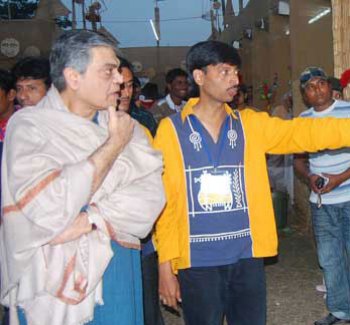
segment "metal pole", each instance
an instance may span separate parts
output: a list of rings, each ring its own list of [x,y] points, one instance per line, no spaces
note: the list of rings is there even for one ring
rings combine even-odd
[[[97,22],[96,21],[92,21],[91,23],[92,27],[92,30],[96,32],[97,30]]]
[[[75,2],[75,0],[72,0],[72,29],[75,30],[77,26],[76,17]]]
[[[161,37],[160,34],[160,13],[158,5],[155,8],[155,27],[158,37],[158,38],[157,42],[159,43]]]
[[[11,20],[11,13],[10,0],[7,1],[8,16],[8,20]]]
[[[160,14],[158,4],[158,0],[156,0],[155,3],[155,19],[156,31],[158,36],[156,40],[157,47],[156,48],[156,73],[157,75],[160,70]]]
[[[83,0],[81,4],[82,6],[82,13],[83,25],[83,29],[86,30],[86,26],[85,11],[85,0]]]
[[[221,0],[222,8],[222,12],[223,16],[225,16],[226,8],[225,4],[225,0]]]
[[[215,26],[215,18],[214,11],[212,8],[210,11],[211,24],[212,36],[213,41],[214,40],[218,39],[217,38]]]
[[[243,0],[239,0],[239,14],[241,14],[241,12],[243,9]]]

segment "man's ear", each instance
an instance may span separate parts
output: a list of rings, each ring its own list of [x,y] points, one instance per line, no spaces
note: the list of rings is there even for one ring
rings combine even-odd
[[[204,71],[200,69],[195,69],[192,74],[193,74],[193,78],[196,84],[199,86],[203,85],[204,77]]]
[[[306,92],[303,88],[303,90],[301,90],[301,97],[303,101],[303,102],[307,107],[311,107],[313,105],[310,105],[307,98]]]
[[[81,74],[77,71],[74,69],[70,67],[68,67],[63,70],[63,75],[65,79],[67,86],[73,90],[77,90],[79,87],[80,82],[81,78]]]
[[[7,97],[8,101],[13,102],[15,100],[16,94],[16,90],[14,89],[10,89],[7,94]]]

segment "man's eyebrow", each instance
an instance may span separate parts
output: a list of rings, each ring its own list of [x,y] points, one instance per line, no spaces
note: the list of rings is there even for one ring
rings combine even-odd
[[[119,64],[115,63],[107,63],[102,67],[111,68],[118,68],[119,66]]]
[[[26,83],[24,84],[16,84],[16,87],[23,87],[36,86],[36,84],[34,83]]]

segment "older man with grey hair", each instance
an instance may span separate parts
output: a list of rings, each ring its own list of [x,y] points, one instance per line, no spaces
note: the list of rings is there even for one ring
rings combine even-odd
[[[115,106],[123,78],[118,71],[119,63],[115,51],[115,45],[101,35],[87,31],[71,31],[60,36],[53,46],[50,60],[53,85],[46,96],[37,106],[21,111],[10,120],[4,147],[2,171],[3,208],[0,233],[1,283],[1,302],[10,307],[11,324],[69,325],[88,324],[143,324],[139,240],[147,235],[165,202],[161,178],[162,162],[160,154],[152,149],[141,127],[125,113],[116,111]]]

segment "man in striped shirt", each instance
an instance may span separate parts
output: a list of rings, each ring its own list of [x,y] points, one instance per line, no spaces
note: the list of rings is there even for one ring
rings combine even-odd
[[[319,263],[323,271],[327,290],[327,298],[326,302],[329,313],[326,317],[313,323],[317,325],[326,325],[346,323],[350,322],[350,279],[348,259],[350,255],[350,148],[344,148],[335,150],[323,150],[312,154],[296,157],[295,162],[295,169],[308,180],[311,191],[310,200],[314,231],[317,247]],[[317,67],[309,67],[300,76],[300,88],[303,98],[309,109],[300,114],[304,117],[321,118],[327,117],[344,118],[350,118],[350,103],[333,99],[331,82],[323,70]],[[320,135],[322,138],[322,129],[319,129]]]

